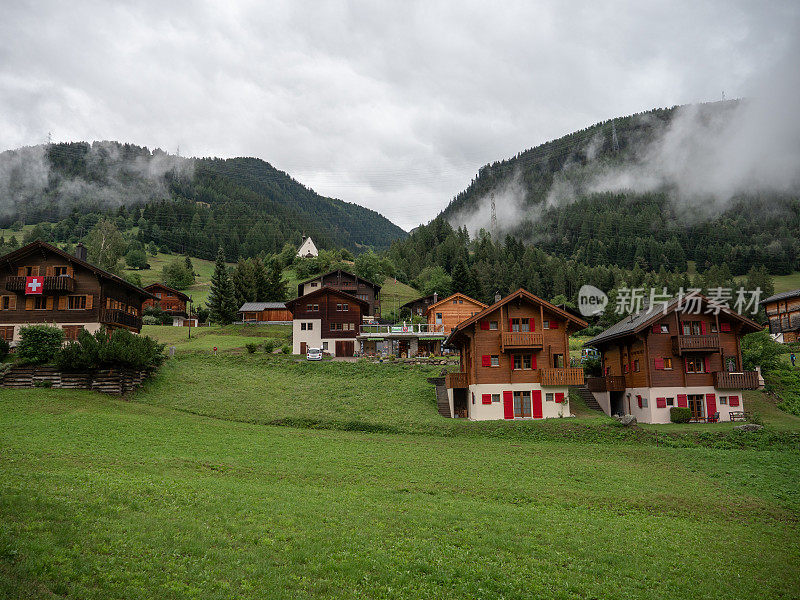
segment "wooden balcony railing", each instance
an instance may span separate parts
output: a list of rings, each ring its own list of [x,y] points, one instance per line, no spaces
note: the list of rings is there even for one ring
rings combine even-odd
[[[721,390],[758,389],[759,383],[758,373],[754,371],[748,371],[735,373],[718,371],[713,373],[714,383],[715,388]]]
[[[593,392],[622,391],[626,390],[626,384],[624,376],[606,376],[604,377],[590,377],[586,379],[586,384],[588,389]]]
[[[74,277],[63,275],[65,276],[45,276],[41,278],[43,284],[42,293],[46,294],[51,293],[70,293],[75,291],[75,281]],[[23,293],[26,291],[26,277],[22,276],[12,276],[7,278],[6,283],[6,287],[9,291]]]
[[[446,375],[446,388],[468,388],[468,374],[464,372],[451,372]]]
[[[582,385],[584,382],[584,372],[582,368],[552,368],[550,369],[540,369],[540,381],[542,386],[563,386]]]
[[[139,317],[118,309],[103,309],[101,312],[101,317],[100,319],[102,323],[125,326],[140,330],[142,326],[142,319]]]
[[[719,334],[707,334],[705,335],[685,335],[673,336],[672,341],[674,354],[680,355],[686,352],[711,352],[718,351],[720,346]]]
[[[541,333],[525,332],[503,332],[501,338],[503,350],[511,348],[543,348],[543,337]]]

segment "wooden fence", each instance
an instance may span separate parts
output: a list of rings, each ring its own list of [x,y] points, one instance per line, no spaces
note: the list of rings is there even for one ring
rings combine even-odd
[[[19,389],[23,388],[46,387],[62,389],[87,389],[110,394],[121,395],[134,390],[141,386],[149,372],[129,369],[109,369],[78,373],[62,372],[51,366],[13,366],[2,378],[1,387]]]

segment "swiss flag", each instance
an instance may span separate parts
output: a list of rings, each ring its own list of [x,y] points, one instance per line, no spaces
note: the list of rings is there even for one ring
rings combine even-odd
[[[26,294],[37,294],[41,295],[43,292],[43,277],[39,276],[26,276]]]

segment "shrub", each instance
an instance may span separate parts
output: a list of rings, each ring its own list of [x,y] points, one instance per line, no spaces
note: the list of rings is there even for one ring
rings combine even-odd
[[[284,344],[281,348],[281,352],[284,354],[290,354],[291,352],[291,348],[288,344]]]
[[[31,325],[20,328],[20,342],[17,349],[17,354],[21,363],[27,364],[43,364],[51,361],[60,349],[63,341],[63,330],[57,327],[45,325]]]
[[[142,318],[142,323],[145,325],[158,325],[162,324],[162,320],[156,316],[150,315],[144,315]]]
[[[147,370],[157,367],[166,358],[163,352],[166,344],[161,344],[147,336],[135,335],[126,330],[116,330],[109,336],[104,327],[93,335],[85,331],[81,332],[77,341],[68,344],[56,355],[56,363],[60,369],[70,371],[92,370],[99,368],[113,368],[122,367]]]
[[[3,339],[0,339],[0,361],[4,360],[8,356],[10,349],[9,342]]]
[[[267,338],[263,343],[263,347],[266,353],[271,354],[274,350],[276,346],[276,342],[275,340],[271,338]]]
[[[679,407],[672,407],[670,410],[670,418],[671,422],[676,423],[688,423],[691,418],[691,412],[689,408]]]
[[[250,353],[255,353],[259,346],[257,343],[247,343],[245,346],[249,354]]]

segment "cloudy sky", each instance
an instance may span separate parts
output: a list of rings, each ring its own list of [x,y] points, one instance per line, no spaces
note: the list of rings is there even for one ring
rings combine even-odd
[[[798,34],[799,2],[526,2],[518,3],[354,2],[77,2],[4,2],[0,10],[0,150],[44,142],[51,131],[54,141],[114,139],[194,156],[257,156],[286,171],[316,191],[376,209],[406,229],[433,218],[468,183],[481,166],[601,120],[663,106],[757,94],[760,75],[785,58]]]

